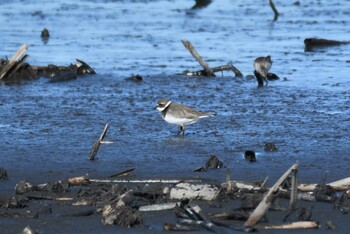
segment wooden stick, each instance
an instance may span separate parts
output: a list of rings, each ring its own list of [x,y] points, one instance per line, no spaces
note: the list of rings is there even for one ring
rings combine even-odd
[[[263,199],[255,209],[248,219],[245,223],[244,225],[247,227],[253,227],[264,217],[275,198],[274,193],[276,193],[279,187],[283,182],[289,175],[291,173],[297,169],[297,164],[295,164],[287,170],[279,179],[263,198]]]
[[[95,143],[90,153],[89,158],[90,160],[94,160],[94,159],[96,155],[102,140],[104,139],[102,138],[104,138],[109,126],[110,125],[106,124],[99,138]]]
[[[276,8],[272,0],[269,0],[269,3],[274,13],[274,21],[277,21],[278,17],[279,17],[279,13]]]
[[[90,179],[90,182],[101,183],[157,183],[172,184],[176,184],[182,182],[193,183],[197,183],[202,181],[200,180],[175,180],[168,179],[170,180],[164,179],[154,179],[136,180],[120,180],[102,179]]]
[[[0,74],[0,80],[6,77],[9,72],[18,61],[23,57],[26,52],[28,48],[28,46],[27,44],[23,44],[11,58],[2,70]]]
[[[315,229],[319,227],[319,223],[315,221],[298,221],[300,222],[295,222],[287,224],[277,225],[270,225],[259,227],[257,228],[262,229]]]
[[[349,190],[350,188],[350,177],[349,177],[329,183],[327,185],[331,186],[334,189],[339,191],[344,190]],[[318,184],[299,184],[298,187],[299,190],[304,191],[312,191],[315,189]]]
[[[295,209],[297,198],[297,169],[293,171],[292,176],[292,178],[291,193],[290,200],[289,209],[290,211]]]
[[[174,208],[178,205],[180,205],[180,203],[178,202],[171,202],[169,203],[157,204],[141,206],[139,207],[139,211],[154,211],[169,210]]]
[[[187,40],[181,40],[186,49],[187,49],[198,62],[203,68],[207,74],[207,76],[215,76],[215,75],[208,65],[198,53],[193,47],[191,43]]]
[[[109,176],[110,178],[122,176],[126,176],[131,174],[135,169],[133,168],[129,169],[128,169],[124,171],[120,172],[117,173],[110,176]]]
[[[231,172],[230,168],[227,168],[226,175],[226,182],[227,186],[226,191],[228,193],[232,190],[232,186],[230,182],[231,180]]]

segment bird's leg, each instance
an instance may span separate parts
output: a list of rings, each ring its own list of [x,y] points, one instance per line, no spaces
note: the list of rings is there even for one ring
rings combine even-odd
[[[179,136],[182,132],[182,135],[184,135],[185,129],[184,125],[180,125],[180,131],[179,129],[178,134]]]
[[[268,81],[267,77],[264,77],[264,79],[266,83],[265,87],[266,86],[268,86]]]
[[[256,78],[258,83],[258,87],[263,87],[264,85],[263,77],[255,70],[254,69],[254,74]]]

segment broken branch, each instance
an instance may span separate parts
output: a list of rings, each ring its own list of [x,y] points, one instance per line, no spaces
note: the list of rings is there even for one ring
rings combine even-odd
[[[215,76],[215,75],[208,65],[198,53],[194,48],[191,43],[187,40],[181,40],[186,49],[187,49],[198,62],[203,68],[206,73],[205,75],[208,76]]]
[[[109,126],[110,125],[106,124],[99,138],[95,143],[90,153],[89,160],[94,160],[94,159],[96,155],[102,140],[104,139],[102,138],[104,138]]]

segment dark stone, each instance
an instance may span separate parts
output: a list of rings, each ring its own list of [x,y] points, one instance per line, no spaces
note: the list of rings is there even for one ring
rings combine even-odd
[[[350,210],[350,192],[348,191],[344,191],[340,197],[335,201],[334,207],[344,213],[348,213]]]
[[[7,173],[6,169],[5,169],[1,167],[0,168],[0,180],[8,180],[9,179]]]
[[[206,168],[209,169],[207,168],[214,169],[223,168],[224,166],[224,164],[216,157],[218,156],[213,155],[212,154],[210,158],[206,163]]]
[[[244,155],[245,159],[249,160],[251,162],[256,162],[256,156],[255,152],[251,150],[247,150]]]
[[[335,191],[332,187],[328,185],[323,184],[321,185],[317,185],[314,191],[315,195],[315,199],[318,201],[332,202],[334,200],[335,196]]]
[[[278,149],[275,144],[271,142],[267,142],[266,144],[265,142],[264,149],[266,151],[277,151]]]

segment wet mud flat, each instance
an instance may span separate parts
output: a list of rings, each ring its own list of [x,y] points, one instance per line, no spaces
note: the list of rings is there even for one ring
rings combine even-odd
[[[123,77],[96,75],[65,82],[51,83],[45,78],[15,86],[3,86],[1,105],[1,134],[4,138],[1,144],[2,153],[2,167],[6,168],[9,180],[1,181],[1,195],[13,195],[16,184],[23,180],[36,184],[53,182],[76,176],[85,176],[90,179],[107,179],[118,172],[133,168],[133,174],[119,179],[132,180],[155,179],[200,180],[204,183],[219,185],[226,180],[227,167],[231,169],[231,180],[254,181],[268,179],[266,186],[270,187],[293,163],[298,162],[299,183],[326,183],[348,177],[349,165],[348,150],[349,130],[349,93],[341,87],[303,88],[285,85],[288,81],[273,81],[269,86],[258,89],[255,79],[225,77],[212,78],[179,76],[145,76],[140,83]],[[94,207],[72,207],[69,203],[35,198],[22,211],[29,210],[40,215],[36,217],[3,218],[1,226],[16,233],[29,224],[40,233],[71,232],[113,232],[117,230],[125,232],[162,232],[164,223],[176,223],[174,211],[142,212],[143,225],[128,230],[102,224],[100,215]],[[157,99],[167,97],[201,110],[215,110],[218,115],[189,126],[184,137],[176,135],[178,128],[163,121],[158,111],[154,109]],[[313,207],[312,219],[319,221],[322,226],[319,231],[326,231],[325,222],[331,220],[336,226],[335,232],[342,233],[347,224],[348,215],[334,208],[332,203],[298,201],[298,207]],[[208,214],[240,207],[240,199],[233,200],[221,199],[210,205],[206,202],[196,201]],[[94,161],[87,160],[91,149],[106,123],[110,126],[104,140],[114,143],[102,144]],[[225,167],[218,169],[209,169],[205,172],[193,172],[197,168],[203,166],[213,153],[221,160]],[[257,162],[251,163],[243,157],[246,150],[255,150]],[[270,221],[277,220],[281,213],[269,211]],[[265,151],[265,145],[270,142],[278,148],[274,151]],[[95,211],[88,216],[79,216],[79,213],[88,210]],[[79,188],[70,188],[66,195],[75,194]]]

